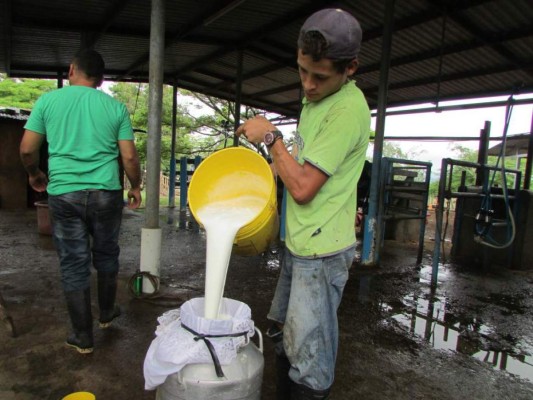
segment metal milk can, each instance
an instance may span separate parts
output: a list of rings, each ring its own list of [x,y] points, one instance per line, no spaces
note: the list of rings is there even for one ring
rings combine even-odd
[[[258,335],[259,348],[251,341],[239,350],[235,359],[228,365],[221,365],[224,377],[218,377],[212,363],[194,364],[187,365],[178,372],[168,376],[163,384],[158,387],[157,391],[156,400],[260,400],[263,371],[264,367],[263,348],[263,339],[260,331],[256,328],[255,330]]]

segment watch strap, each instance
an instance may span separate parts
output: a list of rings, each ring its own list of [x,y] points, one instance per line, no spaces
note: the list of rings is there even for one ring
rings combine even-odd
[[[274,144],[277,140],[281,140],[283,139],[283,135],[281,131],[277,130],[272,130],[274,131],[268,131],[273,134],[274,137],[271,143],[266,146],[270,149]]]

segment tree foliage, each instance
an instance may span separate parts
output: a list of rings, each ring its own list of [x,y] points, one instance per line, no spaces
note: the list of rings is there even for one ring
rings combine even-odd
[[[32,79],[20,79],[6,78],[5,74],[0,74],[0,106],[27,109],[31,109],[38,98],[44,93],[57,88],[57,84],[54,80]]]
[[[502,187],[504,183],[502,171],[502,165],[504,162],[506,171],[513,170],[517,170],[516,157],[505,157],[501,158],[497,156],[488,156],[487,165],[497,167],[497,170],[489,172],[488,181],[489,186],[497,186]],[[452,191],[458,191],[464,175],[464,186],[474,186],[476,182],[476,168],[459,166],[454,165],[451,177],[451,187]],[[454,145],[451,150],[455,153],[453,159],[463,161],[474,163],[478,163],[478,150],[471,149],[460,145]],[[515,184],[515,173],[505,173],[507,188],[513,188]],[[430,189],[430,197],[436,197],[438,194],[439,181],[431,182]],[[522,174],[521,187],[523,183],[525,172],[525,163],[521,163],[518,167]],[[450,179],[449,175],[447,178]]]
[[[205,157],[214,151],[227,146],[232,146],[234,141],[235,111],[234,103],[227,101],[179,89],[176,118],[176,135],[175,158],[198,156]],[[148,129],[148,118],[149,88],[148,84],[116,83],[108,87],[114,97],[125,104],[130,113],[135,133],[138,151],[142,162],[146,162],[146,152],[149,134]],[[173,89],[169,86],[164,86],[163,93],[161,139],[161,168],[163,172],[169,172],[172,148],[172,101]],[[246,118],[257,110],[243,107],[243,117]]]

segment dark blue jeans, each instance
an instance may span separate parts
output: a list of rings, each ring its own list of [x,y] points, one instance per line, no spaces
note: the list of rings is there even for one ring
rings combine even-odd
[[[64,291],[83,290],[90,286],[91,263],[98,272],[117,272],[119,267],[118,260],[120,249],[118,243],[123,207],[123,191],[84,190],[55,196],[50,195],[48,201],[51,217],[53,238],[60,261],[61,278]]]

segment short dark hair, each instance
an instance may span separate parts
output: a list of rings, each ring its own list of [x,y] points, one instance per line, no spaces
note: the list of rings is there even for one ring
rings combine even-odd
[[[105,68],[105,64],[103,59],[101,55],[96,51],[92,49],[82,49],[76,53],[73,62],[78,68],[86,74],[88,78],[92,79],[98,82],[102,81]]]
[[[304,55],[309,55],[315,62],[328,57],[326,57],[328,46],[325,38],[319,31],[309,31],[308,32],[302,33],[300,37],[301,48],[300,49]],[[353,59],[331,59],[334,69],[339,73],[343,73]]]

